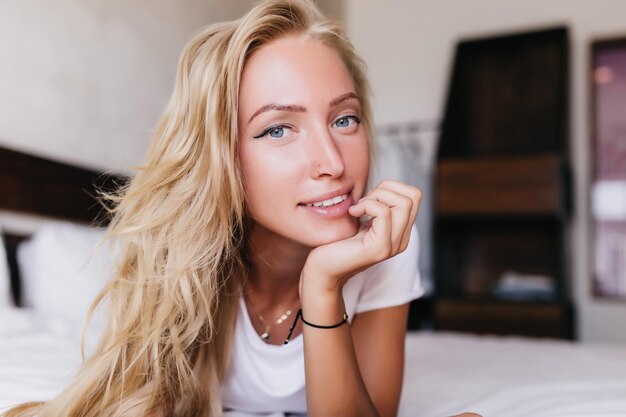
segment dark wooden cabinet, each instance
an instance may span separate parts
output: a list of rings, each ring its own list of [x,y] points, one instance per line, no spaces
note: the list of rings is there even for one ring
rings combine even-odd
[[[435,179],[434,258],[435,291],[433,299],[434,325],[436,329],[545,337],[574,338],[574,313],[570,298],[569,248],[568,225],[571,214],[571,180],[568,150],[568,33],[566,28],[558,28],[460,42],[457,48],[439,144]],[[542,288],[532,288],[541,282]]]
[[[524,336],[560,338],[570,339],[573,334],[573,312],[570,305],[552,301],[518,301],[514,302],[494,299],[444,299],[437,301],[435,313],[437,320],[437,326],[452,331],[470,331],[481,334],[494,334],[507,335],[512,334]]]
[[[547,153],[527,156],[487,157],[477,157],[465,159],[441,159],[437,167],[437,186],[436,195],[437,213],[439,217],[472,216],[534,215],[557,216],[566,215],[567,209],[565,204],[569,187],[567,177],[563,173],[567,170],[565,156],[555,153]]]

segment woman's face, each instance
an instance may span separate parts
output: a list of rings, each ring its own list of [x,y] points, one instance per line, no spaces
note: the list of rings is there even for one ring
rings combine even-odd
[[[368,143],[365,129],[361,122],[361,108],[351,77],[338,53],[321,42],[294,35],[289,35],[270,42],[254,52],[245,65],[240,86],[238,121],[239,127],[239,155],[250,212],[254,222],[277,235],[311,247],[351,237],[358,231],[358,220],[347,213],[347,209],[364,195],[369,169]],[[328,196],[347,195],[347,200],[327,207]],[[325,201],[321,208],[307,206],[302,203]]]

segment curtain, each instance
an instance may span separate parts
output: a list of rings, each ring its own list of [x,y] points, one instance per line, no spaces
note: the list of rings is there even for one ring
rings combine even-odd
[[[426,295],[431,295],[433,286],[432,267],[432,244],[433,182],[433,171],[435,164],[438,133],[438,124],[434,122],[408,122],[377,127],[377,138],[378,154],[372,166],[373,187],[384,179],[394,179],[419,188],[423,194],[416,222],[419,233],[419,266],[422,284],[426,291]]]

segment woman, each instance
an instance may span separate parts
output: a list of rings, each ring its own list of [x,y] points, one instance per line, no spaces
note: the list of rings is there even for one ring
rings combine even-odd
[[[104,198],[114,203],[107,238],[119,244],[120,255],[115,277],[91,307],[108,298],[111,310],[104,337],[67,389],[48,402],[25,404],[7,412],[6,416],[211,416],[282,412],[324,416],[395,416],[400,398],[408,302],[422,295],[416,268],[417,238],[414,223],[421,198],[420,190],[396,181],[384,181],[366,193],[373,146],[367,84],[362,63],[340,30],[324,18],[311,2],[300,0],[271,0],[261,3],[239,20],[208,26],[189,43],[181,56],[174,92],[150,144],[144,165],[130,183]]]

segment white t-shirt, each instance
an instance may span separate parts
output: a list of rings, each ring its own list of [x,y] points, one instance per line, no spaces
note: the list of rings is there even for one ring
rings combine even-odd
[[[291,339],[287,345],[275,345],[266,343],[260,339],[253,326],[244,301],[241,296],[235,331],[231,364],[222,387],[222,399],[225,416],[234,417],[253,415],[276,416],[295,414],[306,414],[305,370],[302,333]],[[351,324],[355,314],[376,309],[404,304],[422,296],[424,291],[421,285],[418,264],[419,241],[417,227],[413,225],[410,240],[406,250],[353,276],[343,287],[344,304]]]

